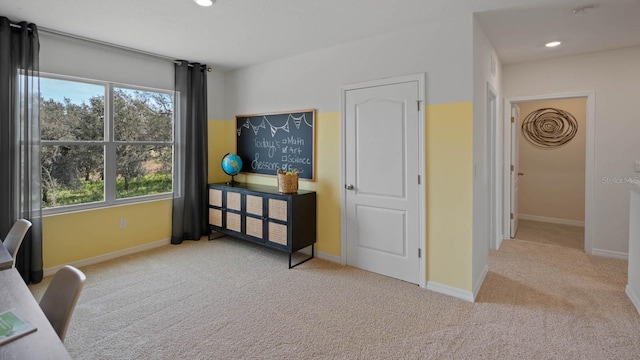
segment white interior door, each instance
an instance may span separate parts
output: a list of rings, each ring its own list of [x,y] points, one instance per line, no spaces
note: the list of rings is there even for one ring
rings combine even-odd
[[[519,175],[519,138],[520,134],[519,119],[520,109],[516,104],[512,104],[511,113],[511,167],[510,171],[511,181],[511,212],[510,217],[511,221],[510,228],[510,237],[514,238],[518,228],[519,213],[518,212],[518,197]]]
[[[419,199],[420,123],[419,81],[393,82],[345,91],[345,163],[346,231],[347,241],[346,264],[417,284],[420,280],[420,247]]]

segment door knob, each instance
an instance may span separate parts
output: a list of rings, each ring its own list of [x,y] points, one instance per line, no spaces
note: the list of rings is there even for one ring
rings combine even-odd
[[[345,184],[345,189],[349,190],[353,190],[354,189],[354,185],[350,184],[346,185]]]
[[[518,176],[523,176],[524,174],[525,173],[519,172],[518,171]]]

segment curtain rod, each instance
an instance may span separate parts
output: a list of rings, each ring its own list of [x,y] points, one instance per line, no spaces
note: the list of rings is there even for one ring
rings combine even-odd
[[[175,64],[180,64],[180,62],[172,58],[162,55],[128,47],[94,39],[46,28],[42,27],[38,27],[38,31],[41,33],[53,36],[85,42],[108,47],[123,51],[146,56],[165,61],[171,62]],[[12,22],[10,26],[20,28],[21,26]],[[208,72],[212,71],[212,67],[207,67]],[[187,66],[193,67],[192,63]]]

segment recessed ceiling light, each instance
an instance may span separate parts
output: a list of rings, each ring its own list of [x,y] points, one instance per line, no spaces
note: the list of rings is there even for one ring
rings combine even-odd
[[[203,6],[209,6],[213,5],[214,1],[210,0],[194,0],[198,5]]]
[[[579,16],[588,15],[594,13],[598,6],[597,4],[591,4],[589,5],[581,6],[574,9],[573,8],[573,13],[575,16]]]
[[[544,45],[547,47],[555,47],[561,44],[561,42],[559,41],[552,41],[554,42],[550,42]]]

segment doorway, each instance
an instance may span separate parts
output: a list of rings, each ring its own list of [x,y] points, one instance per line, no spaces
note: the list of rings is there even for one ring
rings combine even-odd
[[[347,85],[342,90],[343,109],[342,116],[343,137],[342,141],[343,165],[342,226],[342,263],[423,286],[426,286],[426,262],[424,251],[426,245],[424,183],[424,74]]]
[[[533,231],[539,235],[541,231],[550,237],[559,231],[564,232],[562,241],[569,241],[575,247],[575,237],[583,237],[581,247],[587,254],[592,252],[591,224],[594,152],[594,127],[595,101],[593,93],[568,94],[513,98],[505,100],[505,113],[510,115],[505,118],[506,129],[505,134],[505,165],[504,179],[505,213],[503,217],[504,235],[514,235],[517,230],[513,228],[513,218],[519,219],[520,225],[525,225],[517,238],[522,237],[525,233]],[[513,108],[524,107],[516,130],[520,130],[525,119],[535,109],[539,115],[545,108],[559,109],[572,99],[577,99],[574,106],[582,107],[583,119],[576,130],[583,136],[582,146],[578,137],[552,149],[539,150],[545,146],[533,146],[530,140],[522,140],[518,147],[518,139],[526,139],[528,136],[517,136],[511,121]],[[576,192],[571,189],[571,181],[584,184],[581,192]],[[525,188],[524,199],[513,198],[512,194],[517,185],[520,195]],[[524,150],[528,163],[523,169],[519,161]],[[571,165],[562,165],[562,160],[567,164],[567,159],[578,159]],[[519,147],[520,154],[512,148]],[[575,154],[581,147],[580,154]],[[577,231],[583,227],[583,232]]]

